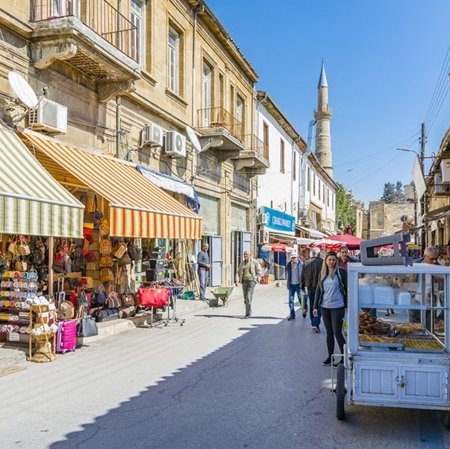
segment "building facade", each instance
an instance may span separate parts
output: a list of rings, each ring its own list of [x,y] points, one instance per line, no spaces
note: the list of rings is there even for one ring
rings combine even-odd
[[[387,204],[382,201],[371,201],[369,204],[369,215],[368,222],[369,226],[368,233],[368,238],[371,239],[394,234],[402,229],[402,222],[401,217],[405,216],[409,219],[414,219],[414,204],[405,202],[403,203],[391,203]]]
[[[3,39],[0,57],[0,94],[7,103],[13,96],[7,80],[8,72],[17,71],[28,81],[36,93],[47,93],[40,107],[53,108],[55,118],[41,108],[33,122],[26,113],[20,125],[54,136],[60,142],[79,147],[87,151],[116,157],[137,163],[159,174],[167,175],[194,187],[198,195],[203,223],[203,237],[210,241],[214,259],[213,285],[229,284],[244,245],[254,245],[256,216],[255,201],[256,175],[264,172],[269,165],[262,152],[262,145],[256,138],[254,88],[258,76],[232,39],[205,3],[197,0],[166,0],[158,2],[145,2],[138,0],[114,2],[88,0],[48,2],[0,0],[0,23]],[[186,136],[186,125],[193,129],[200,142],[202,152],[195,151]],[[178,199],[184,202],[184,195],[172,193]],[[64,107],[67,107],[67,121],[64,125]]]

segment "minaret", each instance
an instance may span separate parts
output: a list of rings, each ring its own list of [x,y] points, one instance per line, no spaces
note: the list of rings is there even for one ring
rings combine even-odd
[[[327,79],[323,62],[322,63],[321,71],[318,86],[318,103],[317,110],[314,114],[316,121],[315,148],[315,154],[319,162],[331,178],[333,175],[333,170],[331,146],[330,123],[332,112],[328,104],[328,86]]]

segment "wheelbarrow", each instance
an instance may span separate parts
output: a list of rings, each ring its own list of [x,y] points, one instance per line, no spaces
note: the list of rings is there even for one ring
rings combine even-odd
[[[219,299],[222,300],[224,306],[228,305],[227,304],[228,299],[231,294],[233,290],[233,287],[219,287],[212,291],[211,292],[216,300],[214,300],[210,300],[210,306],[218,306],[218,303]],[[211,305],[212,301],[214,301],[213,305],[212,303]]]

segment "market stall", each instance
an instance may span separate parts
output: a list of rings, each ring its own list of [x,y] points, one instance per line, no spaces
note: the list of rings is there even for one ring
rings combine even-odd
[[[450,362],[449,315],[450,269],[442,266],[420,263],[412,266],[394,265],[367,266],[351,262],[348,273],[348,315],[349,319],[348,338],[344,356],[344,363],[337,365],[336,392],[337,419],[343,419],[345,415],[345,403],[358,405],[442,410],[446,412],[446,426],[450,425],[449,415],[450,405],[448,390],[448,381]],[[341,355],[335,355],[335,361],[339,362]],[[392,309],[394,313],[387,314]]]

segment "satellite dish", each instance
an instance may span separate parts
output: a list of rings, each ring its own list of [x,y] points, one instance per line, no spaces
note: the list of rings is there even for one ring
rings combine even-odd
[[[38,98],[29,84],[23,77],[16,72],[8,72],[8,78],[9,82],[12,89],[15,94],[24,105],[31,109],[35,109],[38,104]]]
[[[202,148],[199,140],[195,132],[191,127],[187,126],[186,127],[186,132],[191,143],[197,152],[201,152],[202,150]]]

